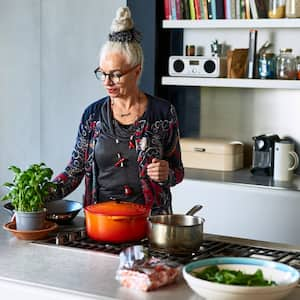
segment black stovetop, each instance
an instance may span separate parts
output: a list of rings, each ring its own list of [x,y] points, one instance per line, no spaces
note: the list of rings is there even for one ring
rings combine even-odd
[[[240,240],[242,239],[229,238],[225,241],[204,238],[204,240],[199,250],[195,252],[191,253],[171,254],[164,250],[151,248],[151,247],[146,239],[136,242],[117,244],[96,241],[89,238],[86,233],[83,220],[79,218],[77,218],[76,222],[71,224],[59,227],[59,232],[52,235],[47,239],[34,242],[35,244],[47,246],[73,248],[117,255],[125,248],[135,245],[143,245],[146,251],[152,256],[173,261],[181,264],[185,264],[195,260],[212,257],[230,256],[239,257],[247,257],[260,258],[285,263],[294,267],[300,271],[300,250],[298,251],[261,246],[257,243],[254,245],[236,242],[236,240]]]

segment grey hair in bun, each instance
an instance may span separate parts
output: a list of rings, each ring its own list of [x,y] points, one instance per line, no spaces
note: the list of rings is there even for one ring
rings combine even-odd
[[[116,15],[116,16],[112,23],[111,28],[111,32],[117,32],[129,30],[133,28],[134,27],[134,23],[131,17],[131,13],[128,7],[121,7],[117,10]]]
[[[100,51],[100,62],[108,53],[115,52],[123,54],[126,58],[129,65],[134,66],[140,64],[143,68],[143,52],[140,44],[141,36],[139,32],[135,30],[133,21],[131,17],[131,13],[129,7],[121,7],[117,10],[115,19],[112,21],[111,30],[108,41],[105,43]]]

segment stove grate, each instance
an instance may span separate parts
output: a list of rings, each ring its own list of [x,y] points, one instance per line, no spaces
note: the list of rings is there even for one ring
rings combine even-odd
[[[228,242],[211,240],[204,240],[199,250],[195,252],[186,254],[173,254],[167,253],[158,249],[154,249],[149,246],[147,239],[138,242],[130,243],[114,244],[96,241],[87,237],[85,230],[81,230],[77,231],[72,231],[60,232],[55,236],[53,236],[46,240],[34,242],[37,244],[68,247],[108,253],[115,255],[117,255],[124,249],[133,245],[143,245],[148,251],[150,255],[163,259],[167,259],[181,264],[185,264],[195,260],[213,257],[229,256],[236,257],[246,257],[261,258],[288,264],[294,267],[300,271],[300,252],[285,251],[248,245],[242,245]]]

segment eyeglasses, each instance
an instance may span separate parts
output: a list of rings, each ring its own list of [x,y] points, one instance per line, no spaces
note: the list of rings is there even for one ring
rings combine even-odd
[[[106,73],[100,70],[100,67],[99,67],[93,71],[97,79],[98,80],[105,81],[107,76],[109,80],[115,84],[117,84],[120,82],[120,78],[134,70],[138,65],[135,65],[135,66],[123,72],[117,71],[112,72],[110,73]]]

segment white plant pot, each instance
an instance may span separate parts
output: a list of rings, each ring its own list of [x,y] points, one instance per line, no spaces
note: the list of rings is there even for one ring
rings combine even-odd
[[[40,230],[44,228],[44,225],[46,217],[46,209],[43,209],[45,210],[35,212],[31,212],[15,211],[16,221],[16,229],[22,231],[27,231]]]

